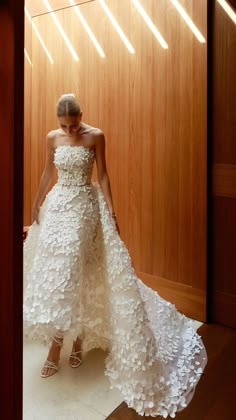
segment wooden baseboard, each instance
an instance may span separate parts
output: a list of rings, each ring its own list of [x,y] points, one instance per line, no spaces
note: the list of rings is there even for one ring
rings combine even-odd
[[[186,316],[202,322],[206,322],[206,294],[204,290],[194,288],[190,286],[179,283],[166,279],[151,275],[141,272],[136,272],[137,276],[149,287],[156,291],[161,297],[175,305],[178,311],[186,315]]]
[[[219,323],[232,328],[236,328],[236,296],[231,294],[225,293],[220,291],[216,291],[215,293],[214,291],[212,298],[213,298],[212,303],[212,321],[215,322]]]

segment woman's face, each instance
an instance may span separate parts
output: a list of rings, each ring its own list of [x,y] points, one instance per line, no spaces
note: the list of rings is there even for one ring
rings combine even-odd
[[[73,136],[77,134],[80,127],[81,116],[64,116],[58,118],[60,127],[68,136]]]

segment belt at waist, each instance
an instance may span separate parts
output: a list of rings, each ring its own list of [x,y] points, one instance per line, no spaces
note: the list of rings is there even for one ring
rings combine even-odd
[[[87,183],[82,183],[84,184],[79,183],[75,183],[70,181],[65,182],[67,181],[60,181],[60,180],[56,182],[56,185],[61,185],[71,187],[69,186],[73,187],[71,186],[81,187],[92,186],[92,183],[91,182]]]

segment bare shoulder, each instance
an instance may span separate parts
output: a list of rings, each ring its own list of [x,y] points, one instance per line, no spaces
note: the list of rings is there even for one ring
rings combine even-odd
[[[48,133],[46,137],[46,143],[47,147],[52,148],[54,147],[55,140],[57,135],[58,130],[52,130],[49,132]]]
[[[104,134],[102,130],[98,128],[94,128],[91,130],[91,134],[93,137],[94,142],[96,146],[101,147],[105,145],[105,138]]]
[[[54,129],[56,130],[52,130],[47,133],[47,137],[48,139],[53,138],[55,138],[56,134],[57,136],[58,130]]]
[[[92,134],[96,137],[104,136],[104,135],[103,131],[99,128],[93,127],[91,131]]]

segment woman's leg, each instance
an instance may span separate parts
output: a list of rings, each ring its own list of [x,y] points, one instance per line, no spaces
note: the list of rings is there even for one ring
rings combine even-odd
[[[57,331],[52,340],[52,341],[47,358],[47,360],[53,362],[54,362],[57,366],[60,359],[60,353],[62,345],[63,345],[64,333],[58,330]],[[52,373],[53,369],[49,367],[43,367],[41,373],[44,375],[49,375]]]
[[[82,337],[81,339],[78,335],[75,341],[73,341],[73,345],[72,352],[70,356],[69,363],[70,361],[71,366],[78,366],[79,363],[80,365],[80,360],[82,360],[82,356],[81,358],[82,352],[81,354],[82,348]]]

